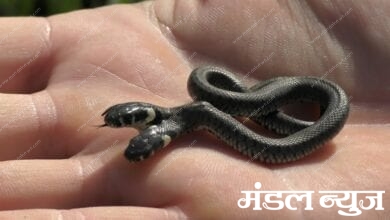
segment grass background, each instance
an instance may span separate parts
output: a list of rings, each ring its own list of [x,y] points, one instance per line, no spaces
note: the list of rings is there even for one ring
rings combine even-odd
[[[88,8],[92,8],[101,6],[105,5],[123,3],[131,3],[143,1],[144,0],[0,0],[0,16],[46,16],[54,14],[66,12],[79,9]]]

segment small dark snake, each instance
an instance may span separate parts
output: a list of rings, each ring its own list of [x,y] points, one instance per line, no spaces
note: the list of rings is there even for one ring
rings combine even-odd
[[[138,129],[141,133],[131,140],[125,152],[126,158],[131,161],[140,161],[147,158],[170,143],[174,139],[183,134],[194,130],[205,129],[213,134],[241,153],[267,163],[283,163],[297,160],[313,152],[337,134],[343,126],[347,118],[349,110],[348,98],[343,90],[336,84],[323,79],[312,77],[279,77],[260,82],[249,89],[244,85],[231,73],[217,67],[203,67],[193,70],[188,80],[188,90],[195,102],[178,107],[166,108],[147,103],[137,102],[131,102],[112,106],[103,113],[105,124],[101,126],[120,127],[133,127]],[[282,112],[280,108],[290,103],[299,101],[319,103],[321,111],[321,117],[315,122],[304,121],[292,117]],[[244,116],[283,136],[279,138],[272,138],[259,135],[248,128],[233,117]]]

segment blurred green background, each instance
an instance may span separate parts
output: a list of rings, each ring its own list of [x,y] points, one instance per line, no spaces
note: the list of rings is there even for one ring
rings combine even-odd
[[[143,1],[144,0],[0,0],[0,16],[46,16],[59,13],[85,8],[92,8],[101,6],[105,5],[121,3],[131,3]]]

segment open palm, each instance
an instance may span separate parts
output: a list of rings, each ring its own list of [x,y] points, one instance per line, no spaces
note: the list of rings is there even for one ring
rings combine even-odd
[[[390,46],[386,23],[381,23],[378,16],[390,10],[390,5],[381,5],[373,1],[362,6],[357,3],[341,4],[335,0],[331,6],[317,1],[303,3],[258,1],[245,4],[229,3],[221,0],[205,1],[173,1],[161,0],[134,5],[120,5],[75,12],[46,18],[1,18],[0,33],[1,98],[3,105],[0,116],[0,210],[0,217],[11,215],[42,217],[54,216],[119,217],[161,219],[190,218],[229,219],[281,216],[288,215],[293,218],[320,216],[338,216],[337,209],[324,209],[317,205],[318,194],[313,196],[314,211],[257,211],[237,208],[237,200],[242,198],[241,190],[253,190],[254,182],[261,182],[264,190],[389,190],[390,153],[389,118],[390,77],[387,73]],[[168,147],[146,161],[130,165],[122,154],[129,141],[137,132],[132,129],[97,128],[103,122],[100,115],[108,107],[114,104],[132,101],[148,102],[163,106],[177,106],[191,101],[186,89],[187,77],[193,68],[203,64],[217,64],[235,71],[245,80],[254,79],[260,80],[282,75],[314,75],[338,82],[350,96],[351,112],[347,124],[338,136],[316,153],[298,162],[275,166],[267,166],[240,155],[221,142],[203,132],[190,134],[171,143]],[[363,211],[362,218],[385,214]],[[389,198],[384,196],[383,207],[389,207]]]

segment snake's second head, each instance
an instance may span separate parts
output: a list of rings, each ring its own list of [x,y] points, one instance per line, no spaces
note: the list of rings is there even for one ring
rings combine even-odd
[[[136,102],[131,102],[129,103],[119,104],[112,106],[103,113],[105,124],[101,126],[120,127],[133,127],[139,129],[144,129],[150,126],[152,121],[156,119],[156,112],[152,105],[146,103]]]
[[[141,161],[153,155],[157,151],[166,146],[170,143],[171,137],[167,134],[165,134],[164,130],[157,126],[151,126],[142,132],[131,140],[125,152],[125,157],[131,162]]]

